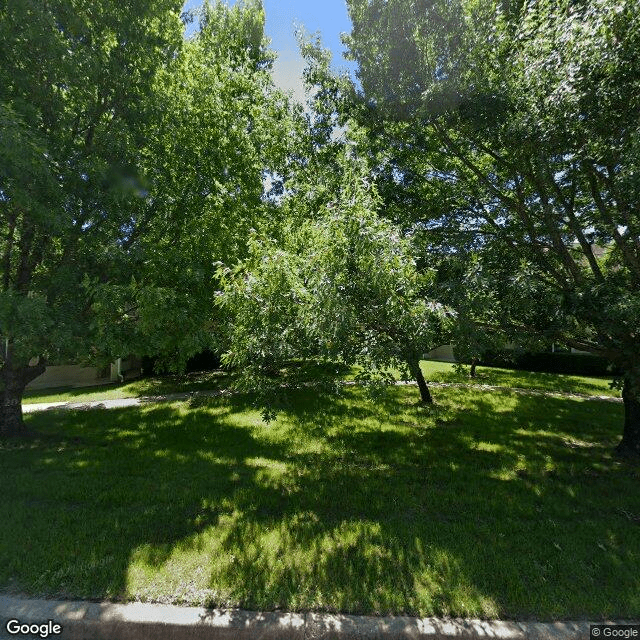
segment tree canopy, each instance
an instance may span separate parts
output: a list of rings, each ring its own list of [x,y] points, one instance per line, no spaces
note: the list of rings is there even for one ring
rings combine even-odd
[[[416,270],[409,243],[393,226],[378,216],[379,199],[366,167],[348,144],[338,158],[339,174],[335,178],[340,186],[318,210],[301,222],[297,218],[283,230],[280,238],[254,237],[249,259],[227,274],[221,302],[233,311],[233,331],[227,361],[249,373],[252,386],[267,375],[293,359],[316,359],[363,367],[360,379],[370,382],[388,380],[387,369],[398,366],[419,382],[423,402],[431,402],[430,394],[418,365],[423,353],[436,346],[446,324],[446,310],[428,298],[428,274]]]
[[[142,209],[129,238],[129,280],[115,287],[113,283],[96,283],[94,288],[101,339],[111,354],[118,349],[157,357],[161,366],[179,372],[189,357],[205,349],[221,350],[222,321],[215,299],[218,265],[233,263],[246,255],[250,230],[278,217],[278,209],[265,195],[265,178],[283,170],[292,143],[291,132],[295,127],[295,115],[284,95],[275,88],[269,71],[273,60],[263,33],[264,14],[259,3],[239,4],[231,8],[219,2],[204,6],[199,18],[199,30],[183,44],[181,52],[158,77],[157,87],[163,106],[147,141],[143,160],[146,179],[150,186]]]
[[[425,251],[456,256],[476,268],[479,259],[490,296],[478,320],[511,332],[536,334],[608,358],[624,371],[625,429],[620,450],[640,451],[640,343],[637,329],[640,306],[640,219],[637,204],[640,107],[638,96],[640,22],[633,1],[491,3],[395,0],[391,2],[348,0],[354,27],[347,41],[362,84],[363,120],[387,142],[396,175],[408,183],[413,207],[406,217],[423,234]]]
[[[157,355],[176,367],[215,338],[214,274],[219,260],[235,260],[245,252],[247,231],[257,219],[268,217],[271,204],[263,198],[265,173],[275,170],[284,160],[290,111],[286,98],[274,89],[268,70],[273,59],[263,34],[264,16],[260,3],[250,2],[230,8],[217,1],[202,8],[197,34],[185,41],[180,1],[170,0],[78,3],[62,0],[46,3],[7,0],[0,5],[0,126],[1,145],[0,188],[2,279],[0,309],[2,412],[0,431],[10,434],[23,431],[19,401],[26,383],[43,371],[45,362],[89,357],[107,359],[131,353]]]
[[[77,355],[89,349],[86,312],[92,301],[83,292],[83,277],[88,274],[107,280],[118,275],[123,232],[131,218],[131,211],[141,207],[139,150],[144,146],[147,129],[157,106],[154,85],[158,73],[179,52],[182,42],[180,3],[170,0],[151,2],[52,3],[4,1],[0,7],[0,102],[2,150],[0,181],[2,280],[0,299],[0,331],[4,345],[0,375],[2,383],[2,416],[0,430],[11,432],[21,429],[20,398],[25,384],[42,372],[45,360]]]

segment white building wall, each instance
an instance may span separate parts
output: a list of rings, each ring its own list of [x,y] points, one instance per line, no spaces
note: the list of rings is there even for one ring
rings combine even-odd
[[[434,360],[446,362],[456,362],[456,360],[453,353],[453,349],[452,345],[448,344],[446,345],[442,345],[424,355],[424,359],[430,360]]]
[[[140,376],[140,362],[137,358],[120,359],[119,368],[115,362],[105,369],[71,364],[70,365],[48,366],[45,372],[28,384],[26,390],[35,390],[60,387],[80,387],[98,385],[129,380]]]
[[[48,366],[44,372],[28,384],[26,390],[33,390],[60,387],[76,387],[96,385],[110,382],[109,376],[100,376],[101,371],[95,367],[86,367],[79,365],[61,365],[57,366]]]

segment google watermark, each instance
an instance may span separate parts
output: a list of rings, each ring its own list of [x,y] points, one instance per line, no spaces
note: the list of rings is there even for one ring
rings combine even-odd
[[[591,640],[607,640],[611,639],[616,640],[640,640],[640,624],[595,624],[590,626],[590,636]]]
[[[62,625],[52,620],[48,620],[40,623],[24,623],[17,619],[9,619],[6,623],[5,627],[8,634],[12,636],[33,636],[45,639],[61,634],[63,629]]]

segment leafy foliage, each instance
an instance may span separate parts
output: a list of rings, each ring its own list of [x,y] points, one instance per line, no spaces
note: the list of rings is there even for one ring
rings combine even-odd
[[[240,4],[231,8],[218,2],[203,7],[199,31],[183,45],[181,53],[158,79],[157,89],[163,100],[163,110],[145,151],[146,174],[151,184],[145,210],[132,234],[139,228],[132,279],[120,287],[98,286],[102,338],[115,349],[126,343],[131,351],[157,356],[161,365],[179,371],[190,356],[206,348],[221,349],[222,324],[214,295],[217,285],[216,271],[220,263],[232,263],[246,255],[250,229],[278,215],[273,203],[264,198],[264,176],[281,168],[286,160],[293,116],[285,96],[275,89],[269,71],[273,58],[263,34],[264,14],[259,3]]]
[[[234,312],[231,348],[225,359],[230,364],[244,368],[250,385],[255,388],[267,373],[274,373],[292,358],[316,358],[326,361],[360,365],[365,369],[361,379],[371,382],[391,382],[385,370],[392,366],[415,367],[422,354],[435,346],[436,336],[444,329],[445,309],[423,298],[428,279],[417,272],[409,251],[409,243],[392,225],[378,217],[376,210],[380,202],[374,187],[368,180],[366,167],[348,148],[341,160],[340,192],[311,218],[285,230],[282,242],[254,236],[249,259],[227,274],[224,291],[220,293],[222,304]],[[272,393],[272,384],[265,387],[267,396]]]
[[[105,279],[117,277],[121,235],[132,210],[141,207],[137,187],[140,170],[137,154],[154,108],[154,78],[180,47],[182,27],[176,1],[72,4],[65,2],[16,2],[9,0],[0,5],[0,40],[3,44],[0,65],[0,118],[2,142],[0,181],[2,280],[0,333],[7,342],[3,363],[4,369],[24,366],[34,355],[53,359],[78,355],[87,349],[87,323],[84,313],[90,302],[82,290],[83,272]]]
[[[476,314],[476,322],[514,334],[528,334],[605,356],[623,369],[628,401],[640,406],[640,344],[637,329],[640,283],[640,221],[637,204],[640,106],[638,95],[640,24],[633,2],[603,0],[587,3],[563,2],[487,3],[396,0],[392,2],[349,0],[354,27],[347,44],[358,63],[364,99],[373,114],[385,122],[369,126],[389,149],[385,163],[401,188],[386,179],[391,202],[413,202],[408,222],[420,230],[425,254],[434,250],[446,258],[454,254],[469,274],[482,275],[487,298]],[[626,439],[625,447],[640,450],[640,422],[632,441]],[[393,63],[403,59],[402,73]]]
[[[245,254],[249,228],[278,214],[275,205],[264,196],[264,177],[286,163],[293,115],[285,96],[274,89],[269,70],[274,55],[265,47],[263,6],[253,1],[229,7],[217,1],[202,8],[198,33],[184,41],[179,1],[169,0],[81,3],[59,0],[49,3],[7,1],[0,5],[0,133],[2,144],[0,174],[2,289],[0,296],[0,334],[6,344],[2,356],[3,391],[13,395],[1,405],[16,407],[12,420],[19,424],[19,398],[25,383],[40,373],[45,361],[87,358],[102,362],[132,353],[157,356],[160,363],[178,370],[191,355],[216,344],[219,309],[214,305],[215,275],[219,260],[232,262]]]

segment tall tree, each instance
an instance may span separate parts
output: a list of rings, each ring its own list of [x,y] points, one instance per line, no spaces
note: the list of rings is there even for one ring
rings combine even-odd
[[[273,199],[268,198],[266,183],[275,175],[285,174],[287,161],[295,140],[296,113],[284,94],[276,89],[269,71],[274,58],[264,34],[264,13],[260,2],[243,2],[231,7],[219,1],[204,4],[198,18],[198,29],[183,45],[180,53],[157,78],[157,87],[163,106],[146,142],[143,159],[144,174],[149,185],[143,213],[136,218],[127,241],[130,279],[120,284],[94,282],[95,305],[100,341],[112,353],[118,349],[156,357],[161,367],[179,371],[189,357],[205,349],[220,351],[224,348],[225,323],[215,302],[218,264],[232,264],[246,255],[251,229],[269,225],[281,214]]]
[[[424,196],[446,184],[447,206],[430,208],[426,198],[414,217],[431,246],[445,242],[451,252],[471,245],[479,258],[495,304],[492,322],[508,332],[530,332],[608,358],[623,371],[624,427],[619,452],[640,454],[640,228],[638,151],[640,142],[640,22],[634,2],[606,0],[590,2],[473,2],[465,0],[348,0],[354,27],[347,43],[357,64],[367,110],[385,124],[384,133],[405,155],[399,173],[413,176]]]
[[[282,160],[289,105],[274,89],[267,70],[272,60],[264,38],[264,12],[259,1],[229,7],[217,1],[204,6],[197,34],[185,42],[180,0],[115,0],[38,2],[5,0],[0,6],[0,120],[2,140],[0,162],[0,251],[2,255],[2,291],[0,295],[0,376],[2,400],[0,431],[4,436],[25,433],[20,402],[25,384],[41,372],[47,359],[106,358],[132,353],[159,355],[176,367],[213,341],[217,318],[212,315],[216,262],[242,255],[251,223],[274,209],[263,196],[265,172]]]
[[[180,49],[183,28],[178,0],[77,2],[62,0],[44,3],[27,0],[4,0],[0,5],[0,130],[2,154],[0,169],[0,239],[2,289],[0,293],[0,401],[0,434],[9,435],[24,433],[20,402],[25,385],[43,371],[46,359],[77,356],[87,350],[88,325],[85,315],[90,302],[82,287],[84,274],[91,273],[106,280],[117,275],[121,241],[132,211],[140,206],[138,150],[144,146],[146,129],[154,108],[154,84],[157,73]]]
[[[243,369],[251,385],[271,392],[264,376],[293,358],[314,359],[362,366],[365,380],[384,380],[389,367],[400,367],[417,382],[422,402],[431,403],[432,399],[419,365],[423,353],[434,347],[446,324],[446,309],[424,298],[428,278],[417,273],[407,240],[392,225],[378,216],[379,199],[374,185],[370,183],[368,169],[349,146],[338,158],[339,174],[336,188],[319,208],[303,220],[294,214],[278,238],[255,238],[249,259],[228,273],[221,301],[233,312],[231,347],[226,357],[228,362]],[[313,183],[306,187],[315,198]],[[294,202],[300,202],[301,194],[294,194]]]

